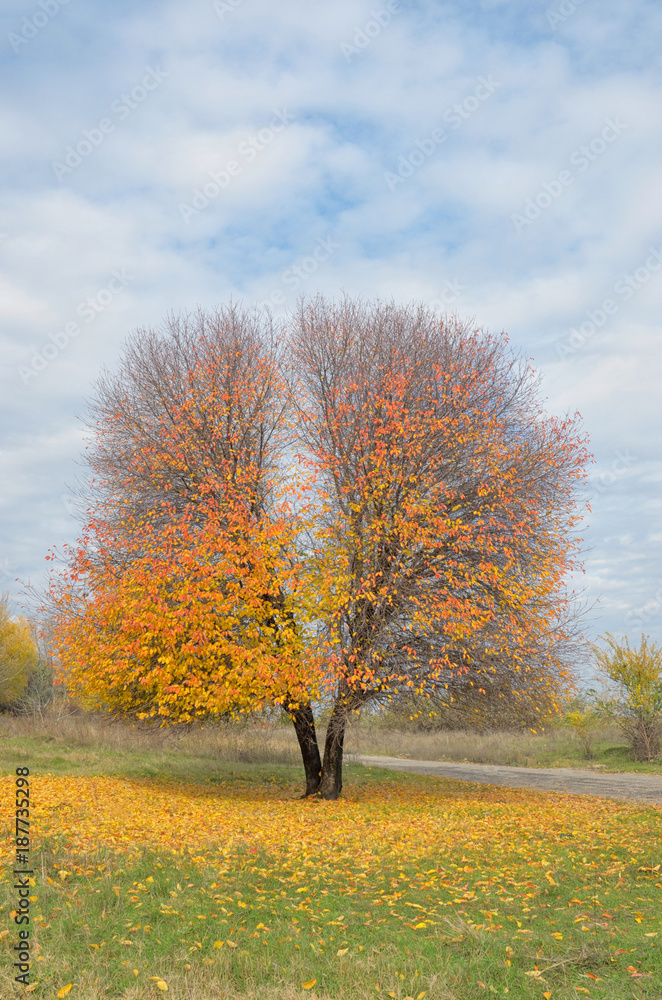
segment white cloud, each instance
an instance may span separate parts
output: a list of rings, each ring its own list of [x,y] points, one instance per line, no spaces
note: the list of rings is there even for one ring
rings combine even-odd
[[[660,588],[659,481],[660,313],[662,278],[653,275],[577,352],[561,361],[554,345],[611,294],[618,278],[640,266],[651,246],[660,247],[660,89],[655,74],[661,11],[651,0],[584,2],[553,30],[545,14],[550,4],[442,4],[428,0],[408,4],[349,62],[341,49],[384,3],[245,0],[220,19],[210,0],[117,6],[99,1],[66,5],[34,39],[6,59],[0,134],[10,168],[0,221],[0,256],[3,266],[3,519],[0,553],[21,576],[41,577],[45,550],[76,529],[61,501],[64,483],[75,478],[79,439],[75,417],[101,364],[112,364],[124,336],[138,325],[157,324],[168,310],[215,304],[232,296],[251,304],[281,289],[290,305],[299,291],[351,292],[433,302],[451,294],[451,308],[494,330],[504,330],[543,371],[551,410],[581,410],[596,453],[595,475],[610,475],[618,453],[629,449],[638,461],[596,494],[586,535],[588,595],[604,594],[596,630],[623,631],[624,614],[651,599]],[[124,268],[134,277],[27,386],[16,369],[78,315],[79,307]],[[233,158],[242,164],[239,174],[186,224],[179,207]],[[116,127],[60,181],[50,164],[108,116]],[[448,135],[393,192],[383,177],[440,126]],[[566,169],[573,180],[519,233],[511,218]],[[249,161],[238,149],[285,107],[295,118]],[[282,277],[327,238],[338,246],[296,289]],[[123,118],[110,107],[139,84],[149,66],[168,75]],[[452,107],[474,95],[480,76],[500,84],[455,128]],[[602,151],[599,140],[607,119],[628,124]],[[10,0],[7,31],[22,23],[26,5]],[[584,169],[580,149],[598,140]],[[662,638],[662,617],[648,627]]]

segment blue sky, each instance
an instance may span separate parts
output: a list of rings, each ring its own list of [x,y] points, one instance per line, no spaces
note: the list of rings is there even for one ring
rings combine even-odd
[[[576,582],[596,604],[589,631],[662,636],[662,514],[660,448],[662,256],[661,6],[653,1],[491,0],[458,3],[339,0],[145,0],[139,4],[88,0],[4,1],[0,34],[0,139],[5,167],[0,213],[0,308],[3,312],[0,588],[18,596],[22,581],[42,582],[47,549],[77,535],[66,487],[75,483],[83,438],[79,418],[100,366],[113,365],[124,338],[137,327],[158,324],[166,313],[236,299],[248,305],[269,302],[277,315],[293,305],[300,293],[353,294],[420,300],[509,336],[542,374],[549,412],[581,411],[596,458],[590,485],[592,512],[586,523],[586,573]]]

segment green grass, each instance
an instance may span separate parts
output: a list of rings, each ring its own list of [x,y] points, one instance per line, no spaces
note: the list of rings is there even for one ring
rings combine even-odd
[[[574,733],[568,728],[545,730],[535,733],[529,731],[505,732],[442,731],[426,733],[414,730],[388,730],[364,720],[352,726],[345,742],[349,752],[390,756],[401,756],[414,759],[455,761],[517,766],[595,768],[609,772],[625,772],[662,774],[662,756],[652,761],[636,761],[617,726],[604,726],[596,730],[591,757],[587,758],[583,748]]]
[[[359,871],[337,870],[335,889],[298,894],[287,873],[274,869],[272,859],[255,855],[223,877],[207,867],[148,851],[128,866],[100,855],[87,857],[78,872],[57,847],[43,846],[45,885],[39,870],[37,895],[42,919],[36,936],[43,962],[34,962],[44,988],[37,995],[53,996],[55,989],[75,981],[76,995],[128,997],[151,976],[162,976],[175,997],[278,995],[280,989],[306,995],[300,984],[315,979],[321,995],[332,997],[413,997],[426,990],[428,997],[539,996],[548,988],[556,998],[578,996],[576,985],[605,1000],[661,997],[662,965],[658,940],[644,938],[644,928],[662,927],[658,893],[645,876],[633,877],[626,887],[570,884],[537,892],[524,883],[512,887],[512,897],[466,891],[449,907],[437,904],[438,890],[431,891],[422,867],[434,863],[432,857],[382,872],[373,885],[363,886]],[[412,930],[422,910],[435,921],[423,930]],[[56,872],[60,864],[68,874],[61,881]],[[642,973],[633,980],[627,965]],[[564,940],[549,938],[552,927]]]
[[[521,859],[531,844],[514,840],[502,877],[494,881],[489,852],[472,843],[472,830],[494,827],[495,839],[507,835],[493,803],[521,803],[529,793],[532,815],[549,799],[535,793],[485,788],[350,764],[345,769],[349,797],[361,802],[402,791],[447,798],[467,813],[467,834],[441,858],[433,852],[395,864],[386,857],[376,860],[368,880],[362,866],[324,854],[307,858],[301,880],[289,860],[265,851],[238,850],[226,857],[220,842],[217,852],[196,860],[188,850],[177,856],[137,844],[133,858],[101,846],[81,856],[53,837],[36,845],[33,912],[38,953],[32,967],[35,997],[51,997],[71,982],[70,1000],[167,996],[182,1000],[268,1000],[311,997],[356,1000],[426,996],[426,1000],[466,1000],[494,996],[522,1000],[550,995],[556,1000],[587,996],[597,1000],[662,1000],[662,815],[659,809],[612,805],[620,820],[609,840],[586,841],[580,831],[557,834],[548,846],[541,812],[540,853],[549,859],[535,870]],[[150,784],[166,777],[190,786],[219,788],[231,807],[268,785],[279,800],[294,805],[301,789],[300,767],[217,760],[171,748],[142,749],[68,744],[50,736],[0,740],[0,770],[6,775],[27,760],[33,775],[123,775],[136,780],[137,809],[149,809]],[[9,931],[0,942],[6,961],[0,987],[2,998],[15,995],[9,970],[16,929],[8,914],[15,901],[10,881],[0,882],[0,928]],[[425,823],[425,811],[413,805],[407,823]],[[327,822],[349,822],[342,810],[330,809]],[[168,984],[168,993],[160,991],[153,976]],[[544,875],[548,865],[554,871],[553,884]]]

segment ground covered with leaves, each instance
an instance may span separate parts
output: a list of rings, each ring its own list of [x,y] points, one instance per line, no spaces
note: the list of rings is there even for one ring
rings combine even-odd
[[[208,781],[136,777],[39,775],[32,776],[34,885],[31,899],[34,948],[30,991],[37,997],[207,998],[380,998],[446,1000],[493,996],[560,1000],[585,996],[601,1000],[662,1000],[662,810],[603,800],[485,786],[349,766],[344,797],[338,802],[299,801],[300,778],[295,768],[251,766],[230,769]],[[1,887],[0,934],[6,961],[0,980],[2,997],[24,991],[12,983],[11,956],[16,937],[10,823],[14,778],[1,777],[4,875]]]

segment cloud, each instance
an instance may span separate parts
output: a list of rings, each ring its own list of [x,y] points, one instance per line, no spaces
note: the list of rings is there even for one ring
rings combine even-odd
[[[660,88],[656,73],[661,10],[652,0],[584,2],[554,25],[547,14],[559,4],[459,3],[413,0],[368,28],[386,2],[233,0],[226,9],[210,0],[123,2],[69,0],[17,50],[8,37],[42,8],[6,3],[0,140],[9,168],[0,217],[3,307],[3,516],[0,555],[18,576],[41,579],[47,549],[77,530],[60,497],[75,475],[81,435],[76,421],[101,365],[112,365],[124,337],[138,325],[157,324],[168,311],[214,305],[232,296],[248,304],[276,300],[276,310],[293,304],[298,292],[347,292],[441,303],[495,331],[504,330],[543,373],[551,411],[581,410],[597,456],[596,474],[608,474],[619,452],[636,455],[638,461],[593,497],[593,513],[586,529],[588,593],[603,600],[594,630],[623,631],[627,613],[652,601],[660,586],[659,457],[660,313],[662,282],[656,271],[629,299],[614,294],[615,282],[643,265],[651,246],[660,247]],[[561,358],[556,348],[611,296],[619,306],[572,354]],[[59,348],[36,378],[22,379],[19,370],[52,344]],[[81,312],[89,298],[103,306],[89,323]],[[116,273],[132,275],[116,294],[107,293]],[[647,616],[648,630],[662,639],[662,617]],[[413,168],[402,183],[386,183],[406,162]],[[72,172],[53,170],[72,148]],[[370,42],[347,57],[358,31]],[[601,138],[610,121],[624,124],[607,141]],[[477,101],[481,79],[499,84]],[[518,228],[512,219],[528,209],[532,218]],[[197,189],[201,208],[184,219]],[[289,116],[282,130],[268,134],[283,113]],[[318,248],[325,240],[334,248],[322,261]],[[562,170],[572,179],[555,193]],[[67,326],[80,327],[62,348]],[[429,147],[434,130],[447,136]]]

